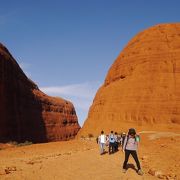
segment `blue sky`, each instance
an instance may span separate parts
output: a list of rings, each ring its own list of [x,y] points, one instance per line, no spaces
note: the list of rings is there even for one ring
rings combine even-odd
[[[97,90],[104,80],[108,70],[120,52],[130,39],[139,32],[151,26],[161,23],[167,23],[180,22],[180,0],[99,0],[19,0],[13,1],[7,0],[5,1],[0,1],[0,42],[4,44],[10,51],[25,72],[32,80],[38,84],[39,88],[50,95],[63,97],[73,102],[79,119],[80,125],[82,125],[87,116],[89,107],[92,103],[94,97]]]

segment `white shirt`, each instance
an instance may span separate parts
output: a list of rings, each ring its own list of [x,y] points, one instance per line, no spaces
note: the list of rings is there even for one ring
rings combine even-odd
[[[100,143],[106,143],[106,135],[103,134],[99,136],[100,140]]]

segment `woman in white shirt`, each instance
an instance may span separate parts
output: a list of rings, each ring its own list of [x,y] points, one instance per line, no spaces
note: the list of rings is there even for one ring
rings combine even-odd
[[[104,153],[105,149],[104,149],[106,142],[106,134],[105,136],[104,131],[101,131],[101,135],[99,137],[100,153],[102,155]]]

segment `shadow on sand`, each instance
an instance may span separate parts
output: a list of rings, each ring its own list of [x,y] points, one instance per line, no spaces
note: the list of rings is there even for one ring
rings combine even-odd
[[[137,170],[134,165],[135,164],[127,164],[127,170],[130,169],[132,169],[137,172]]]

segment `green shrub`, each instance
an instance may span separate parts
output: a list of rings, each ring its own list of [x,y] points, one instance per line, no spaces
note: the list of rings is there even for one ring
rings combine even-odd
[[[33,143],[29,141],[24,141],[26,142],[17,144],[17,146],[23,146],[32,145]]]
[[[11,141],[9,142],[8,143],[8,144],[15,145],[15,147],[18,143],[15,141]]]

